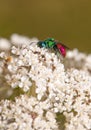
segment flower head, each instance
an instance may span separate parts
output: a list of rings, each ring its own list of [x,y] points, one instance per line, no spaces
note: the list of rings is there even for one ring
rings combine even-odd
[[[63,63],[57,56],[57,55],[47,49],[38,47],[36,38],[34,42],[30,39],[28,40],[24,37],[20,37],[21,41],[27,44],[22,45],[20,43],[19,46],[12,46],[10,53],[4,52],[0,52],[0,74],[3,78],[6,84],[4,84],[10,88],[12,88],[14,92],[16,88],[23,91],[24,95],[17,97],[14,102],[8,100],[4,100],[0,102],[0,129],[17,129],[21,130],[26,129],[31,130],[29,129],[48,130],[58,130],[62,128],[66,130],[90,130],[91,128],[91,71],[91,55],[87,55],[83,53],[80,53],[76,48],[72,51],[67,52],[67,55]],[[11,43],[14,39],[14,41],[17,45],[18,43],[19,36],[14,35],[11,39]],[[64,115],[65,120],[62,124],[62,120]]]

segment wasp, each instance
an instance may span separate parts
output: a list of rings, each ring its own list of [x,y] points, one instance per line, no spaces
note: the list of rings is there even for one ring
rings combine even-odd
[[[54,40],[54,38],[48,38],[43,41],[40,41],[37,43],[39,47],[43,48],[41,47],[45,48],[50,49],[53,49],[56,53],[60,53],[64,58],[66,56],[66,52],[68,48],[68,47],[65,46],[65,45],[58,41]]]

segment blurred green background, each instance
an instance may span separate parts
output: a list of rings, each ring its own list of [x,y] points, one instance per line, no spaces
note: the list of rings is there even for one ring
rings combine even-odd
[[[37,37],[38,39],[42,39],[42,40],[48,37],[53,37],[56,39],[61,41],[70,48],[77,48],[81,51],[89,53],[91,53],[91,0],[0,0],[0,37],[11,37],[9,36],[13,33],[16,33],[24,35],[31,37]]]

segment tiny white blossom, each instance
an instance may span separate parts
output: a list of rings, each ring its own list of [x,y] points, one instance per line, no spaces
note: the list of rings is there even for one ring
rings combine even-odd
[[[10,50],[11,45],[9,41],[7,39],[1,38],[0,41],[0,50]]]

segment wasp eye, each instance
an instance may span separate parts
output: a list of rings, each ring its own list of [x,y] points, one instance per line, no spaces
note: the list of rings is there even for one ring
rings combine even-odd
[[[46,47],[46,45],[43,41],[42,43],[42,47]]]
[[[46,44],[44,42],[40,41],[38,43],[39,48],[40,47],[46,47]]]

